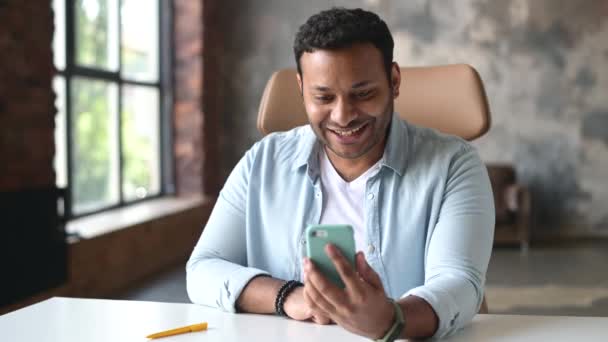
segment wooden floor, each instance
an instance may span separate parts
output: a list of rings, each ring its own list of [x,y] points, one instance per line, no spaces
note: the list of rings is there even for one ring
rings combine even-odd
[[[586,243],[532,246],[528,254],[523,256],[517,248],[495,248],[487,274],[486,295],[488,299],[490,313],[561,315],[594,316],[608,316],[608,241]],[[184,264],[178,266],[143,282],[116,297],[123,299],[173,302],[189,302],[186,292]]]
[[[527,255],[522,255],[518,249],[498,248],[494,249],[487,275],[486,292],[491,313],[593,316],[608,316],[608,240],[588,241],[569,245],[561,243],[557,245],[546,244],[542,246],[533,246]]]

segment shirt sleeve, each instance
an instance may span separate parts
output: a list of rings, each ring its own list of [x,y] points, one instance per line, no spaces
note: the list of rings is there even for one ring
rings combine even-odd
[[[425,266],[425,285],[409,290],[403,297],[414,295],[423,299],[431,305],[439,318],[439,327],[434,337],[440,338],[450,335],[471,321],[479,309],[483,299],[486,273],[493,242],[495,215],[492,191],[486,168],[472,147],[465,145],[461,152],[453,159],[449,168],[447,182],[437,223],[427,238],[427,250]]]
[[[251,279],[259,275],[268,275],[265,271],[247,266],[246,221],[246,206],[249,178],[255,153],[255,145],[239,162],[231,173],[222,189],[201,236],[193,251],[191,256],[186,265],[187,277],[187,291],[190,299],[193,303],[216,307],[229,312],[236,312],[236,302],[242,291]]]

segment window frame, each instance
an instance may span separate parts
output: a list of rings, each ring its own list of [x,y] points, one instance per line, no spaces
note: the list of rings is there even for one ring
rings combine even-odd
[[[118,66],[116,71],[102,70],[98,68],[76,65],[76,33],[75,29],[76,11],[76,0],[56,0],[62,2],[65,10],[65,64],[63,69],[59,69],[53,62],[56,71],[54,77],[61,77],[64,81],[65,134],[63,138],[65,143],[66,162],[64,166],[66,173],[66,187],[62,188],[64,195],[63,203],[60,207],[60,214],[65,220],[69,220],[91,215],[159,198],[165,196],[175,194],[175,183],[174,178],[172,144],[173,139],[172,132],[173,90],[172,81],[172,30],[173,8],[171,0],[158,0],[158,75],[158,80],[154,82],[133,80],[121,75],[123,66],[122,59],[122,23],[121,7],[124,0],[117,0],[118,4],[117,9],[117,21]],[[117,115],[116,126],[112,128],[117,131],[118,173],[117,185],[118,199],[117,204],[106,205],[97,209],[76,214],[73,211],[72,193],[73,189],[73,154],[74,138],[72,132],[72,84],[74,77],[84,77],[114,84],[118,87],[117,102]],[[151,87],[158,90],[159,95],[158,99],[159,113],[158,147],[160,183],[158,192],[140,199],[126,200],[123,191],[124,170],[122,129],[123,109],[123,85]]]

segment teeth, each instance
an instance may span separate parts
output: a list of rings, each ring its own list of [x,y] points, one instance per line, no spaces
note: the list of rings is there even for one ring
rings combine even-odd
[[[336,133],[341,136],[349,136],[355,133],[365,126],[366,125],[363,125],[359,127],[352,130],[344,131],[333,131]]]

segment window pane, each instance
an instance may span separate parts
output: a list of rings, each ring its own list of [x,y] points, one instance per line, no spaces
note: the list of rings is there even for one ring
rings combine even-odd
[[[159,193],[160,187],[159,130],[159,97],[158,88],[124,85],[123,90],[122,131],[123,152],[123,182],[122,189],[124,198],[128,201],[142,198]]]
[[[55,148],[54,165],[56,177],[56,183],[57,187],[64,188],[67,186],[67,157],[66,144],[67,140],[66,131],[66,127],[65,84],[65,78],[58,76],[53,79],[53,89],[56,95],[55,104],[57,111],[55,118],[55,129],[54,133],[55,143]]]
[[[52,4],[54,15],[54,28],[53,45],[54,63],[57,69],[61,70],[65,69],[65,25],[66,21],[65,16],[65,0],[53,0]]]
[[[122,74],[124,78],[154,82],[158,80],[158,63],[159,50],[158,46],[159,32],[158,2],[150,0],[123,0],[121,7],[121,40]]]
[[[77,0],[75,3],[75,25],[76,63],[82,66],[99,68],[114,71],[118,70],[118,0]]]
[[[118,158],[117,113],[118,107],[117,103],[118,87],[114,84],[108,82],[80,77],[73,77],[71,90],[72,112],[70,128],[72,132],[73,140],[72,175],[71,186],[73,205],[73,213],[78,214],[94,210],[118,203]]]

